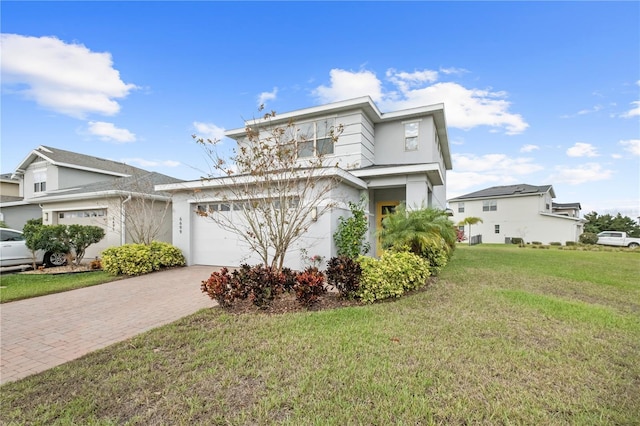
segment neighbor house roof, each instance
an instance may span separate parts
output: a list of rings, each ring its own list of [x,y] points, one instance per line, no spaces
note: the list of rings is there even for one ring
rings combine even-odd
[[[552,185],[537,186],[525,184],[517,184],[519,185],[497,186],[459,196],[448,201],[454,201],[472,199],[494,198],[499,197],[522,196],[532,195],[550,192],[551,197],[555,199],[555,194]]]
[[[115,176],[127,176],[139,172],[145,172],[144,170],[127,164],[92,156],[41,145],[37,148],[31,151],[23,161],[18,165],[14,174],[23,174],[26,169],[32,162],[38,158],[42,158],[55,165],[65,167],[82,170],[92,171]]]
[[[553,208],[562,209],[576,209],[581,210],[581,204],[579,203],[557,203],[553,202],[552,205]]]
[[[49,192],[45,196],[35,198],[39,203],[46,202],[68,200],[106,197],[130,194],[135,195],[148,195],[165,198],[170,196],[170,193],[155,190],[155,185],[172,184],[183,182],[182,180],[158,173],[154,172],[143,171],[134,175],[63,189]]]

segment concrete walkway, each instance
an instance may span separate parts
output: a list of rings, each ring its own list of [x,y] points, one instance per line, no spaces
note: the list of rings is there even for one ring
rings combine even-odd
[[[7,383],[70,361],[90,352],[134,336],[145,331],[174,321],[204,308],[215,306],[215,302],[199,290],[201,281],[208,278],[211,272],[219,268],[212,266],[193,266],[154,273],[90,287],[8,303],[0,304],[0,384]]]

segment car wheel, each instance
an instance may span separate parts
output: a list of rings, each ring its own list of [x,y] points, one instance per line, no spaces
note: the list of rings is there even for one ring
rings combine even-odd
[[[628,246],[629,248],[634,249],[638,247],[640,245],[637,243],[630,243]]]
[[[44,258],[44,262],[47,267],[53,267],[64,266],[67,261],[66,254],[61,252],[55,252],[51,253],[46,253]]]

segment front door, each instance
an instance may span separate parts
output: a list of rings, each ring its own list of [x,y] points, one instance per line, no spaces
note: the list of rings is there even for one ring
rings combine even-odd
[[[381,245],[379,234],[383,226],[382,222],[384,218],[391,214],[395,212],[396,208],[400,202],[398,201],[386,201],[384,202],[378,202],[376,206],[376,243],[377,241],[376,250],[376,256],[380,256],[383,251]]]

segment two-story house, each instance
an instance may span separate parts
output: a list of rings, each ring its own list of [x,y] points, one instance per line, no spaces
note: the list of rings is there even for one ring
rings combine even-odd
[[[522,238],[526,243],[535,241],[543,243],[558,242],[564,244],[568,241],[576,242],[583,231],[584,220],[580,218],[580,203],[559,204],[552,202],[556,195],[551,185],[538,186],[524,184],[496,186],[456,197],[448,200],[449,206],[453,212],[453,221],[458,224],[468,217],[479,217],[483,222],[471,225],[471,235],[482,235],[482,243],[504,243],[513,238]],[[467,229],[461,228],[469,238],[469,230],[467,225]]]
[[[441,104],[385,113],[381,113],[369,96],[354,99],[280,114],[271,119],[271,124],[293,122],[308,135],[313,135],[297,146],[298,156],[302,159],[321,150],[328,164],[338,167],[328,168],[338,183],[330,195],[335,206],[317,219],[287,256],[286,266],[297,269],[302,267],[299,254],[300,250],[328,258],[336,254],[333,236],[341,216],[349,215],[348,202],[358,202],[363,195],[368,201],[371,254],[376,255],[375,233],[385,215],[393,211],[400,202],[411,208],[429,207],[446,208],[446,172],[452,168],[444,110]],[[236,266],[243,262],[254,263],[260,262],[237,236],[220,228],[217,224],[202,217],[198,211],[204,201],[215,202],[218,182],[212,179],[159,186],[155,188],[173,192],[173,244],[183,250],[189,264],[223,265]],[[225,132],[241,146],[245,142],[247,128],[243,127]],[[343,130],[335,143],[327,143],[326,129],[339,127]],[[254,120],[246,122],[247,127],[253,124]]]
[[[153,189],[156,184],[181,182],[175,178],[137,168],[127,164],[47,146],[40,146],[30,152],[18,166],[10,178],[12,182],[18,182],[19,196],[5,197],[0,201],[0,213],[9,228],[21,230],[28,219],[41,218],[46,225],[63,224],[95,225],[105,229],[105,238],[100,242],[89,247],[84,257],[88,258],[99,256],[104,248],[131,242],[136,238],[133,232],[138,225],[157,226],[157,240],[171,242],[171,223],[170,194],[157,192]]]

